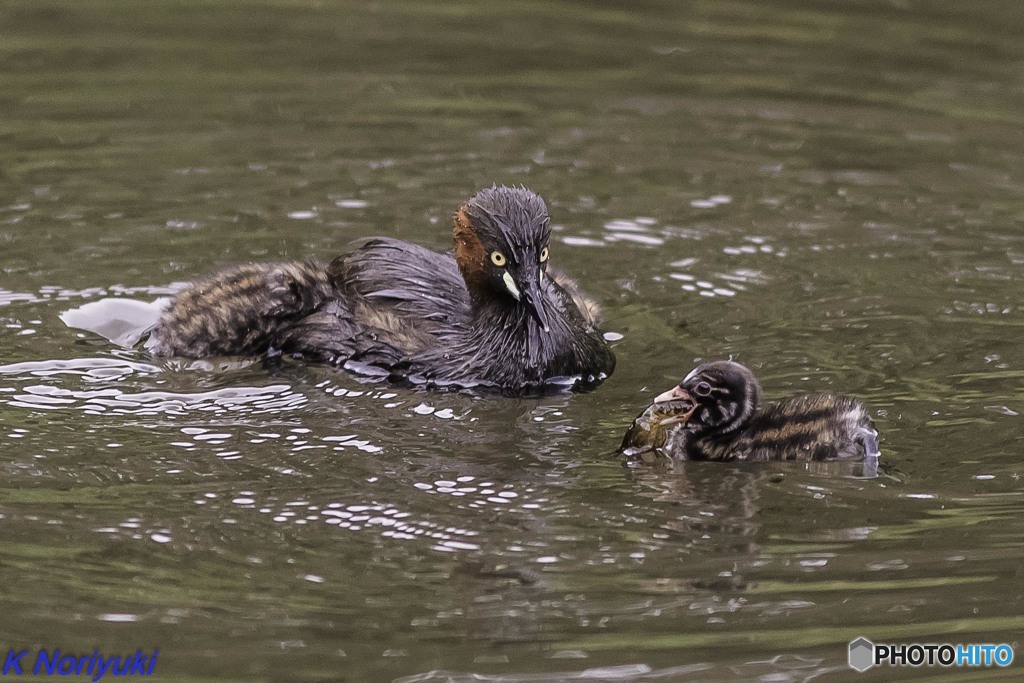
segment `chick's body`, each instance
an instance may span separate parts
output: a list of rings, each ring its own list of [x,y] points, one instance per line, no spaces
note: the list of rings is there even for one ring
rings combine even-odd
[[[671,425],[663,444],[651,444],[667,457],[688,460],[742,461],[792,460],[797,461],[815,461],[854,458],[873,458],[879,455],[877,437],[871,418],[861,403],[850,397],[827,394],[802,395],[762,406],[760,383],[747,367],[731,361],[719,361],[701,365],[689,373],[678,385],[658,396],[648,411],[655,410],[662,425]],[[636,448],[646,436],[634,424],[622,443]]]
[[[781,460],[816,461],[867,456],[863,437],[873,431],[870,418],[860,403],[853,398],[828,394],[815,394],[795,397],[765,406],[749,420],[743,429],[737,432],[716,435],[713,431],[701,434],[694,430],[679,428],[670,433],[664,449],[677,457],[694,460],[730,461],[734,460],[755,461]],[[869,454],[877,457],[877,442],[874,451]]]

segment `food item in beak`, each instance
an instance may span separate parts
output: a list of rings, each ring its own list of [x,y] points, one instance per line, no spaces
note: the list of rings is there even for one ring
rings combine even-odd
[[[695,410],[696,404],[687,400],[672,400],[652,403],[636,418],[626,433],[620,446],[620,451],[629,456],[633,456],[662,448],[665,444],[670,430],[674,425],[685,424]]]

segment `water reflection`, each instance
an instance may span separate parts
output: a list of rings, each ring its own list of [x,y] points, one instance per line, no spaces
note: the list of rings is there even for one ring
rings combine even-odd
[[[655,670],[644,664],[630,664],[616,666],[598,667],[575,671],[561,671],[557,673],[522,674],[482,674],[451,671],[432,671],[396,679],[393,683],[429,683],[433,682],[458,683],[471,683],[476,680],[493,683],[557,683],[561,681],[599,681],[603,682],[621,680],[639,681],[658,680],[678,680],[684,678],[690,678],[698,674],[706,674],[714,667],[709,664],[700,664],[670,667],[665,669]],[[559,658],[564,659],[577,659],[581,653],[570,651],[562,651]],[[491,658],[480,663],[500,664],[508,662],[500,658]]]
[[[18,302],[33,302],[41,300],[37,295],[31,293],[21,292],[17,292],[0,289],[0,306],[7,305]]]
[[[114,387],[86,389],[70,389],[54,384],[25,384],[35,378],[59,379],[69,376],[88,384],[106,384],[164,372],[165,368],[151,364],[110,358],[83,358],[66,361],[44,361],[17,363],[0,366],[0,377],[22,383],[17,386],[0,389],[0,401],[15,407],[37,410],[81,410],[88,415],[111,414],[142,416],[174,415],[183,416],[195,411],[219,415],[265,414],[297,409],[306,403],[306,397],[283,385],[272,385],[261,387],[233,387],[204,392],[128,391]]]

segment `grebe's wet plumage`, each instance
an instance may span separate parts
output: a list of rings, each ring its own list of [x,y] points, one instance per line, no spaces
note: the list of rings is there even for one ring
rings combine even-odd
[[[877,434],[864,407],[853,398],[828,394],[802,395],[761,407],[761,385],[748,368],[731,360],[703,364],[691,372],[675,387],[657,397],[654,404],[669,403],[677,406],[675,414],[685,411],[685,415],[676,417],[677,425],[673,426],[660,450],[670,457],[689,460],[744,461],[785,460],[811,461],[878,456]]]
[[[162,316],[149,346],[154,354],[191,357],[262,353],[273,350],[436,386],[491,388],[513,394],[543,389],[550,384],[595,384],[612,373],[615,358],[597,328],[596,305],[572,282],[548,266],[550,230],[546,205],[539,196],[524,188],[494,187],[480,192],[464,204],[455,215],[455,254],[440,254],[411,243],[384,237],[363,239],[325,268],[313,262],[240,266],[215,275],[180,292]]]

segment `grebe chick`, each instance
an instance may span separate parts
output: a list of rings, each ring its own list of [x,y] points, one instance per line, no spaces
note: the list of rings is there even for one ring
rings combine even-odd
[[[853,398],[828,394],[801,395],[761,407],[761,386],[749,368],[731,361],[719,361],[701,365],[692,371],[675,387],[661,394],[642,416],[650,414],[660,424],[647,430],[656,435],[667,431],[660,445],[650,444],[669,457],[688,460],[749,461],[783,460],[808,461],[879,457],[877,433],[863,405]],[[622,446],[643,447],[644,436],[630,436],[637,430],[635,422]]]
[[[494,187],[482,190],[462,205],[454,215],[454,253],[437,253],[412,243],[384,237],[362,239],[326,267],[314,262],[245,265],[224,270],[179,292],[159,319],[147,348],[155,355],[199,358],[214,355],[282,354],[336,364],[352,370],[428,386],[492,390],[512,395],[595,386],[612,373],[616,360],[597,325],[597,305],[572,282],[550,267],[550,228],[547,208],[542,198],[526,188]]]

